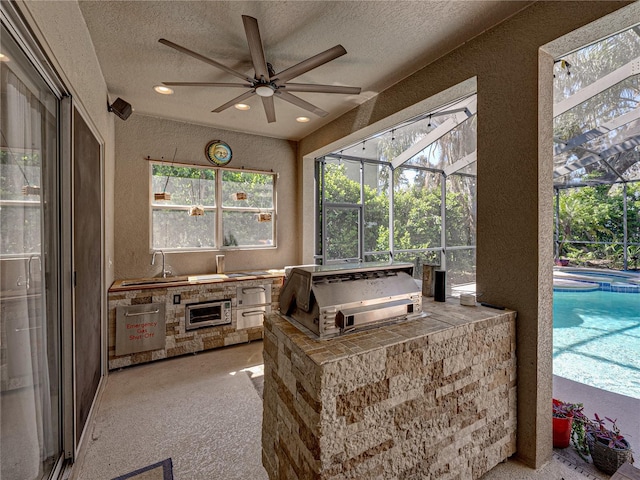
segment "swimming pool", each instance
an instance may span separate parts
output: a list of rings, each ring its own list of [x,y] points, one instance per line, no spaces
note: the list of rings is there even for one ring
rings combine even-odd
[[[640,273],[636,272],[596,269],[565,267],[560,268],[556,267],[553,274],[553,285],[554,291],[593,291],[598,290],[625,293],[640,293]]]
[[[640,293],[605,291],[598,288],[587,291],[559,291],[554,286],[553,331],[553,368],[554,374],[582,383],[635,398],[640,398]],[[633,287],[633,283],[625,285]]]

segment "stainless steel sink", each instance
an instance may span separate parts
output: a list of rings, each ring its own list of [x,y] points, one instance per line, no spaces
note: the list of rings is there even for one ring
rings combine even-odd
[[[139,280],[126,280],[121,282],[121,286],[139,286],[160,284],[169,283],[186,282],[189,280],[185,277],[172,277],[168,278],[158,278]]]

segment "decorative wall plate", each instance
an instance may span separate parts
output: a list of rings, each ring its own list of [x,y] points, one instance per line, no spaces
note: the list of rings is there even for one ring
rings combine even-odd
[[[231,161],[232,157],[232,151],[228,144],[220,140],[214,140],[209,142],[205,148],[205,154],[209,162],[215,165],[222,166],[226,165]]]

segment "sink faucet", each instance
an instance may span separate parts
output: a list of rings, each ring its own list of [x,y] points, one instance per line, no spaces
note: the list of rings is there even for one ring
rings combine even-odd
[[[151,265],[155,265],[155,258],[157,253],[160,253],[162,257],[162,278],[166,278],[168,273],[170,273],[165,267],[165,255],[163,250],[157,250],[153,252],[153,256],[152,258]]]

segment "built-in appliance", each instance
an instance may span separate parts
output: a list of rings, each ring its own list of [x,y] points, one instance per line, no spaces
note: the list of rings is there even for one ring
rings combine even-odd
[[[199,328],[226,325],[232,324],[232,315],[231,300],[225,298],[224,300],[210,301],[185,305],[185,326],[186,330],[191,330]]]
[[[242,286],[237,288],[236,328],[239,330],[248,328],[261,326],[263,323],[264,315],[271,313],[271,283],[251,286]]]
[[[296,326],[318,338],[328,338],[385,323],[422,316],[422,300],[421,289],[412,277],[413,263],[373,263],[291,267],[280,294],[280,312]]]

